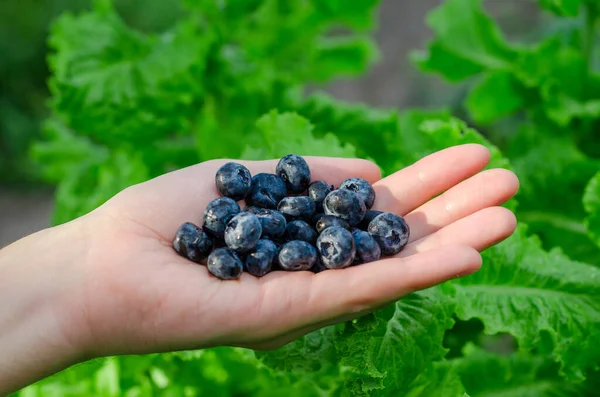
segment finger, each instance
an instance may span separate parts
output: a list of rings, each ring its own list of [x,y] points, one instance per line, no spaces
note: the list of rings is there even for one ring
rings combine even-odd
[[[215,184],[215,175],[220,166],[230,160],[212,160],[163,175],[144,183],[132,187],[120,193],[110,204],[114,204],[120,214],[146,225],[152,225],[153,232],[166,240],[172,237],[180,225],[185,222],[192,222],[201,225],[204,209],[209,202],[219,196]],[[336,185],[351,177],[360,177],[373,183],[381,178],[381,172],[377,165],[369,161],[361,159],[331,158],[323,157],[304,157],[311,168],[311,180],[323,180]],[[263,172],[274,173],[278,159],[266,161],[237,161],[249,168],[253,175]]]
[[[430,155],[420,160],[414,164],[391,175],[376,183],[374,187],[376,191],[377,197],[374,209],[396,213],[402,215],[406,214],[438,194],[480,171],[488,164],[490,157],[489,151],[486,147],[476,144],[467,144],[449,148]]]
[[[405,218],[410,227],[411,232],[410,241],[415,241],[438,230],[447,225],[487,207],[501,205],[515,195],[519,186],[519,182],[515,174],[505,169],[493,169],[484,171],[462,182],[408,214]]]
[[[299,274],[291,281],[292,275],[269,275],[265,277],[262,296],[263,307],[261,311],[264,315],[259,322],[250,326],[254,335],[262,335],[264,340],[322,324],[344,316],[356,316],[402,297],[412,292],[435,285],[459,275],[469,274],[480,268],[481,258],[478,252],[469,247],[453,246],[430,251],[404,258],[391,258],[368,264],[340,270],[325,271],[316,275],[308,274]]]
[[[397,257],[405,257],[447,246],[462,245],[471,247],[480,252],[493,245],[494,245],[507,238],[514,232],[517,223],[515,215],[508,209],[501,207],[489,207],[481,210],[471,215],[461,219],[449,225],[434,233],[424,237],[407,245],[404,250],[399,253]]]

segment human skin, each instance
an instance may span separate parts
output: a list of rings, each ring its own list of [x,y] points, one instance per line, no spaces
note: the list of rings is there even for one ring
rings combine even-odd
[[[383,179],[377,166],[365,160],[306,157],[314,180],[325,180],[337,186],[348,177],[361,177],[374,184],[377,198],[373,209],[397,213],[405,217],[411,229],[410,243],[397,256],[355,267],[318,273],[277,271],[260,278],[244,273],[239,280],[220,280],[210,275],[205,267],[178,256],[172,248],[172,240],[179,226],[187,220],[200,225],[205,204],[218,196],[214,181],[215,172],[226,160],[213,160],[164,175],[126,189],[92,212],[69,223],[38,232],[0,250],[0,395],[7,394],[79,362],[110,355],[139,354],[224,346],[270,349],[283,345],[315,329],[361,316],[416,291],[477,271],[481,265],[480,251],[507,238],[515,229],[516,221],[512,212],[500,206],[518,191],[518,179],[509,170],[497,169],[483,170],[490,158],[489,151],[481,145],[461,145],[437,152]],[[241,161],[254,175],[260,172],[274,173],[277,160],[256,162]]]

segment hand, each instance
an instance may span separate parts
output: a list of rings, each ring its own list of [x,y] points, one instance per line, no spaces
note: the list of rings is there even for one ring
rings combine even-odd
[[[210,275],[205,267],[178,256],[172,248],[172,241],[178,227],[187,220],[201,225],[203,211],[208,202],[218,196],[214,182],[215,171],[226,161],[211,161],[167,174],[125,190],[95,211],[64,227],[69,236],[54,248],[62,251],[58,257],[76,255],[74,260],[63,260],[53,276],[60,281],[61,308],[53,311],[63,341],[77,352],[77,360],[108,355],[159,352],[224,345],[263,349],[278,347],[320,327],[358,317],[420,289],[475,272],[481,265],[480,251],[508,237],[514,230],[517,221],[511,212],[499,206],[513,196],[518,188],[518,179],[511,172],[500,169],[481,171],[489,161],[489,151],[480,145],[463,145],[438,152],[384,179],[375,165],[367,161],[354,159],[308,158],[313,180],[322,179],[336,185],[348,177],[359,176],[375,184],[377,199],[374,208],[403,215],[411,228],[410,242],[398,256],[363,265],[315,274],[308,272],[274,272],[260,279],[244,273],[239,280],[223,281]],[[254,174],[274,171],[276,161],[242,162]]]

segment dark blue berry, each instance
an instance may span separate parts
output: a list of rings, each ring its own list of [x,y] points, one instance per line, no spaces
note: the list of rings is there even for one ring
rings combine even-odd
[[[173,244],[174,249],[182,256],[194,262],[199,262],[208,257],[213,247],[213,241],[211,237],[199,227],[190,222],[186,222],[180,226],[176,234]]]
[[[377,216],[383,213],[382,211],[372,210],[367,210],[365,216],[361,222],[359,223],[358,228],[362,230],[367,231],[369,225],[372,220]]]
[[[305,241],[295,240],[285,243],[279,252],[279,266],[285,270],[309,270],[314,264],[317,258],[317,249]]]
[[[354,239],[350,231],[342,227],[336,226],[324,230],[317,240],[317,249],[325,267],[332,269],[338,269],[350,266],[354,261],[356,250]]]
[[[315,227],[318,233],[320,233],[324,230],[330,227],[337,226],[350,230],[350,225],[346,220],[330,215],[325,215],[316,222]]]
[[[281,266],[279,262],[279,254],[282,248],[285,243],[284,241],[274,241],[275,245],[276,245],[277,249],[275,257],[273,261],[272,271],[281,270],[286,270],[281,267]]]
[[[316,225],[316,223],[326,214],[322,213],[316,213],[311,219],[311,223],[312,225]]]
[[[262,277],[271,271],[274,260],[279,251],[277,246],[273,241],[266,239],[260,239],[254,249],[248,253],[245,262],[245,268],[247,272],[257,277]]]
[[[408,242],[410,234],[410,230],[408,225],[405,220],[401,216],[391,213],[383,213],[374,218],[369,224],[368,231],[379,245],[381,249],[382,256],[391,256],[397,254],[405,247]]]
[[[243,272],[243,263],[235,252],[226,248],[218,248],[209,255],[207,265],[209,272],[220,279],[227,280],[236,279],[240,277]]]
[[[283,236],[284,232],[285,232],[287,223],[285,217],[278,211],[269,209],[254,207],[246,207],[243,211],[254,213],[260,221],[262,228],[262,237],[267,237],[271,239],[277,239]]]
[[[251,175],[249,170],[244,166],[238,163],[228,162],[219,168],[216,174],[216,186],[221,195],[237,201],[244,199],[250,192],[251,188]]]
[[[211,236],[219,240],[223,240],[224,236],[224,232],[227,224],[231,219],[240,212],[240,208],[237,202],[230,198],[224,197],[222,198],[217,198],[209,203],[205,210],[203,220],[203,229]]]
[[[352,232],[356,248],[356,253],[355,257],[354,264],[360,264],[367,263],[379,260],[381,256],[381,250],[378,244],[372,236],[368,232],[358,229],[354,229]]]
[[[262,208],[273,209],[277,209],[277,205],[283,198],[287,196],[287,189],[284,181],[278,175],[263,173],[261,173],[256,175],[252,178],[250,194],[245,198],[248,205]]]
[[[373,206],[376,196],[375,192],[371,184],[367,181],[361,178],[349,178],[344,181],[340,184],[339,189],[349,190],[355,192],[364,202],[367,209],[369,209]]]
[[[293,196],[291,197],[286,197],[279,202],[278,209],[288,220],[299,219],[310,221],[316,210],[316,206],[313,200],[306,196]]]
[[[320,256],[320,255],[317,254],[317,256],[315,262],[311,268],[310,271],[314,273],[319,273],[325,270],[328,270],[328,268],[324,266],[324,265]]]
[[[310,184],[308,188],[308,196],[316,203],[317,212],[323,212],[323,202],[329,193],[334,190],[333,186],[324,181],[315,181]]]
[[[345,220],[352,226],[356,226],[361,222],[365,215],[366,209],[364,201],[355,193],[349,190],[342,189],[340,190],[336,190],[328,194],[324,202],[324,208],[325,214],[335,216]]]
[[[288,223],[286,229],[284,236],[286,241],[299,240],[305,241],[309,243],[314,244],[318,236],[317,232],[307,223],[301,220],[296,220]]]
[[[285,182],[288,191],[294,194],[298,194],[306,191],[310,183],[311,175],[309,167],[305,160],[301,156],[290,154],[280,159],[276,167],[276,174],[280,176]]]
[[[249,212],[242,212],[233,217],[228,223],[224,233],[224,238],[227,245],[231,249],[240,252],[246,252],[254,248],[261,237],[262,231],[262,226],[257,216]]]

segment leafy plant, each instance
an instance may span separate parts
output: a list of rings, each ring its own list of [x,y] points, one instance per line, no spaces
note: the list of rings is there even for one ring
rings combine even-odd
[[[377,52],[369,37],[377,1],[295,0],[239,0],[233,1],[187,0],[185,16],[162,34],[141,33],[123,22],[109,0],[97,0],[93,12],[62,16],[53,26],[51,38],[52,114],[45,127],[46,140],[32,149],[48,180],[58,184],[55,224],[87,213],[124,187],[180,167],[216,157],[273,158],[290,152],[373,158],[387,174],[443,147],[470,142],[485,144],[493,152],[490,167],[513,168],[523,183],[518,198],[507,204],[524,221],[512,238],[484,252],[484,268],[474,275],[413,294],[385,308],[357,320],[311,333],[276,351],[263,354],[234,349],[104,359],[82,364],[21,391],[21,396],[192,396],[215,395],[294,395],[445,396],[580,396],[596,392],[600,354],[600,270],[598,263],[599,164],[596,125],[600,110],[593,56],[596,7],[593,1],[540,2],[561,15],[576,15],[580,8],[587,10],[581,31],[560,32],[537,45],[509,44],[477,0],[448,0],[428,17],[436,36],[425,52],[414,56],[421,69],[440,73],[450,81],[475,80],[465,104],[471,120],[485,130],[486,138],[446,111],[382,110],[338,101],[323,93],[305,94],[306,88],[340,76],[359,75],[376,59]],[[494,352],[507,333],[518,346]],[[286,140],[272,139],[285,131]],[[509,118],[510,132],[501,128]]]
[[[48,76],[48,70],[44,61],[46,53],[46,39],[48,26],[53,19],[65,10],[80,10],[89,9],[89,2],[84,0],[58,0],[41,3],[35,0],[26,0],[18,2],[1,2],[0,7],[0,71],[0,183],[20,185],[39,183],[38,171],[35,163],[27,155],[29,146],[33,140],[39,138],[41,121],[48,116],[44,104],[49,94],[45,83]],[[180,11],[178,7],[156,0],[143,2],[116,0],[116,6],[126,19],[138,28],[148,31],[154,31],[171,24]]]

